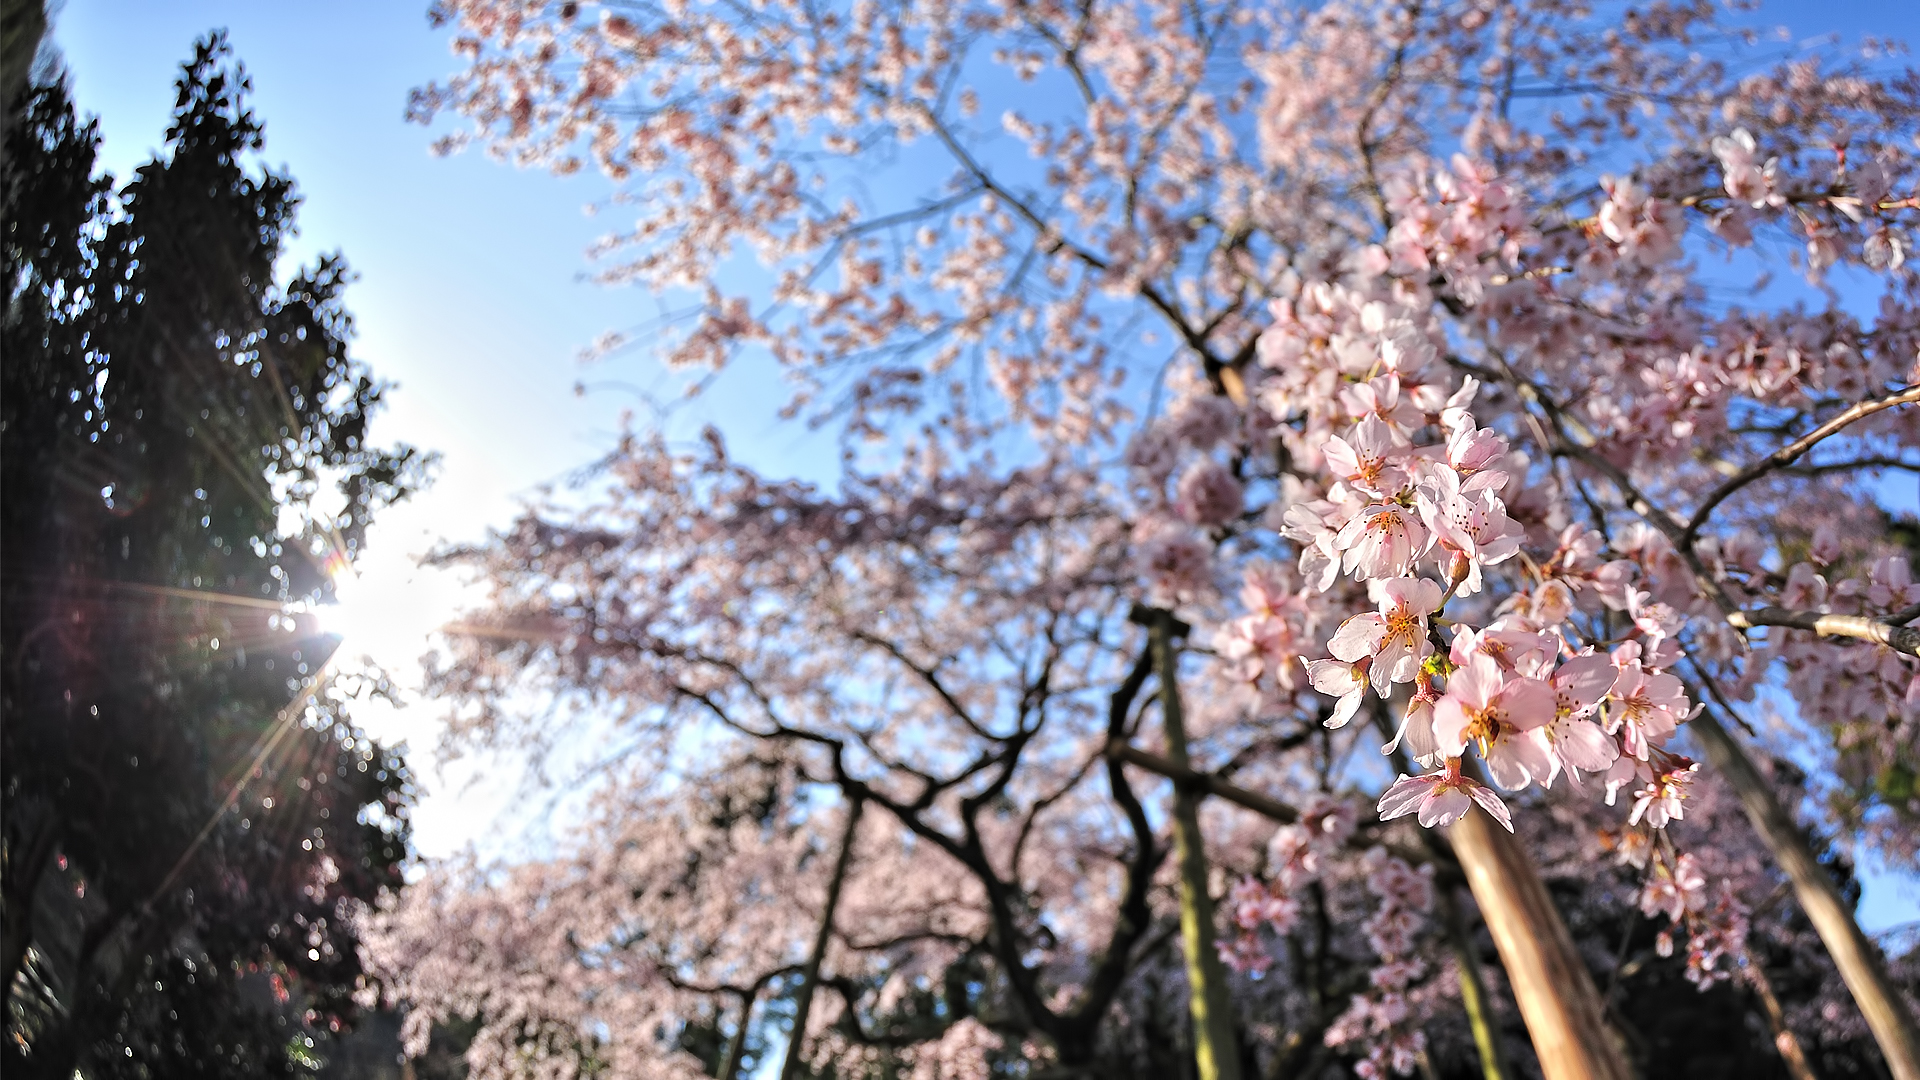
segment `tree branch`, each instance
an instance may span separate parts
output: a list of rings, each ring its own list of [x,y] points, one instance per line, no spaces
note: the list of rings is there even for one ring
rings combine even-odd
[[[1770,472],[1789,466],[1823,440],[1858,421],[1887,409],[1920,401],[1920,386],[1911,386],[1883,397],[1859,402],[1842,411],[1801,438],[1742,470],[1711,492],[1684,526],[1676,545],[1689,547],[1716,507],[1739,490]]]

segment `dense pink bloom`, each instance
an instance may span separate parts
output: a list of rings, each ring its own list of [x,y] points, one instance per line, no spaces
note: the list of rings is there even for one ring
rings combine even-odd
[[[1224,525],[1238,517],[1244,509],[1244,488],[1226,467],[1206,457],[1197,462],[1182,475],[1178,483],[1176,507],[1181,517],[1193,524],[1204,527],[1215,527]]]

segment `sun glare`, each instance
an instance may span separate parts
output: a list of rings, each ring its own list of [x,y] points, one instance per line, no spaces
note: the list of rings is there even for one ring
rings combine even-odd
[[[454,583],[437,574],[424,572],[399,544],[365,551],[353,565],[342,559],[328,559],[333,585],[333,602],[313,605],[309,610],[319,632],[339,638],[338,655],[343,662],[365,657],[394,674],[416,661],[427,648],[429,634],[452,617],[455,602]]]
[[[321,633],[340,638],[343,646],[360,644],[355,639],[364,636],[366,599],[359,576],[347,566],[333,571],[334,598],[332,602],[312,605],[311,612]]]

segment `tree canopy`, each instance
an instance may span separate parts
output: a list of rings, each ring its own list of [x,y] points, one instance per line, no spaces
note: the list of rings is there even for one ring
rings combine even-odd
[[[422,1049],[435,1023],[471,1023],[474,1075],[740,1076],[748,1058],[785,1046],[784,1076],[1512,1075],[1530,1039],[1548,1076],[1853,1071],[1919,1076],[1910,953],[1891,969],[1851,918],[1850,856],[1912,863],[1919,597],[1904,525],[1880,503],[1875,478],[1916,468],[1914,218],[1920,78],[1871,56],[1772,43],[1704,3],[1424,2],[567,2],[448,0],[435,6],[462,66],[414,95],[414,113],[509,161],[612,179],[599,276],[682,303],[677,315],[619,337],[695,374],[746,364],[790,379],[789,419],[839,433],[843,468],[823,487],[752,469],[715,433],[688,447],[636,430],[607,460],[592,498],[538,508],[485,546],[450,552],[494,587],[437,669],[461,736],[545,745],[582,711],[618,717],[636,750],[564,857],[490,872],[443,866],[381,918],[368,957]]]

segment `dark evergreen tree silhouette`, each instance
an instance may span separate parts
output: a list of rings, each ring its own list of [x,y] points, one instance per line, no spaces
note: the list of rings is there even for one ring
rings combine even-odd
[[[5,1073],[10,1076],[247,1077],[309,1071],[328,1034],[350,1024],[359,963],[345,913],[398,883],[412,788],[403,762],[343,717],[324,667],[336,643],[286,605],[330,593],[329,568],[354,559],[370,514],[417,486],[427,460],[412,448],[376,449],[366,429],[383,389],[347,350],[352,324],[340,298],[350,272],[337,256],[282,278],[275,273],[299,205],[292,178],[247,165],[263,135],[245,100],[250,86],[220,34],[200,42],[182,74],[165,148],[123,187],[96,173],[97,127],[77,119],[61,85],[31,89],[10,129],[5,163],[4,326],[0,328],[0,688],[4,855]]]

